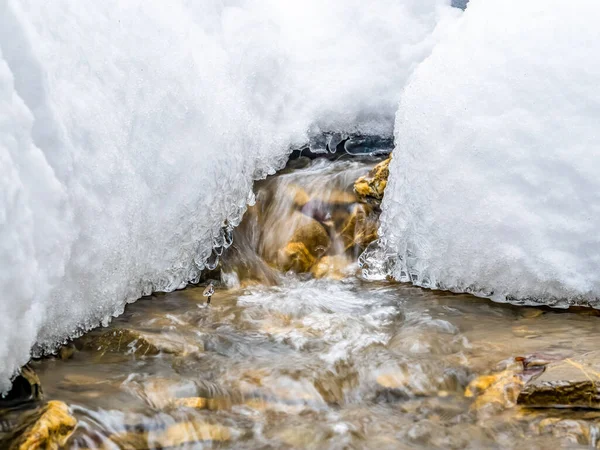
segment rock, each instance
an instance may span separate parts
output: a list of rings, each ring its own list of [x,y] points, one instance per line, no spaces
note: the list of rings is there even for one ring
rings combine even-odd
[[[318,279],[326,277],[341,280],[345,275],[345,271],[351,262],[343,255],[336,255],[334,256],[324,256],[311,268],[311,272],[314,277]]]
[[[569,419],[565,420],[558,418],[547,418],[540,421],[537,425],[537,434],[542,435],[551,435],[552,437],[561,439],[568,443],[573,444],[588,446],[592,444],[592,432],[589,422],[581,420],[575,420]]]
[[[196,448],[195,443],[206,441],[211,442],[226,442],[231,440],[232,434],[230,429],[221,425],[202,422],[191,421],[176,423],[163,429],[155,430],[144,432],[130,432],[115,434],[109,437],[111,442],[118,446],[117,448],[134,449],[159,448],[177,448],[181,447],[190,448]]]
[[[492,374],[479,376],[472,380],[465,389],[464,396],[475,399],[470,409],[478,415],[485,417],[515,406],[520,392],[524,385],[524,379],[526,379],[523,369],[523,365],[517,361],[511,361],[504,370]]]
[[[175,333],[163,332],[159,334],[150,333],[127,328],[119,328],[106,331],[96,331],[83,336],[80,341],[84,349],[98,352],[102,355],[107,353],[124,354],[131,354],[139,357],[156,355],[162,352],[172,354],[188,354],[204,350],[198,346],[191,345]]]
[[[380,204],[383,197],[389,175],[389,165],[391,161],[391,157],[376,165],[367,175],[359,178],[354,185],[354,191],[360,201],[372,203],[378,205]]]
[[[64,403],[59,401],[49,401],[42,409],[35,412],[27,414],[23,421],[13,433],[13,437],[10,441],[9,450],[32,450],[39,449],[52,450],[61,448],[65,443],[74,430],[77,423],[76,419],[70,414],[68,406]]]
[[[319,257],[327,251],[331,242],[328,234],[324,227],[320,223],[315,220],[309,219],[305,219],[295,230],[290,240],[290,243],[302,243],[314,257]]]
[[[370,206],[363,204],[356,204],[352,209],[350,214],[342,226],[340,236],[343,242],[346,251],[355,248],[363,250],[372,242],[378,238],[378,221]]]
[[[538,377],[528,383],[518,397],[518,403],[524,406],[535,407],[560,407],[600,409],[600,351],[593,351],[574,359],[569,358],[548,364],[545,371]]]
[[[173,401],[173,405],[177,407],[182,407],[196,409],[204,409],[212,411],[222,410],[226,410],[231,408],[232,402],[230,398],[224,397],[210,398],[200,397],[188,397],[186,398],[178,398]]]
[[[8,394],[4,397],[0,396],[0,406],[5,407],[29,401],[40,401],[43,397],[43,393],[40,380],[34,370],[28,365],[26,365],[21,368],[21,373],[14,378],[12,387]]]
[[[316,258],[314,257],[303,243],[291,242],[283,249],[278,254],[278,265],[279,269],[285,272],[290,271],[297,273],[307,273],[316,261]]]
[[[131,329],[121,328],[119,329],[111,329],[107,331],[101,332],[101,334],[92,332],[82,338],[83,348],[87,350],[93,350],[103,354],[107,353],[131,353],[137,356],[152,355],[156,355],[161,352],[157,347],[146,339],[141,333]]]
[[[328,234],[324,227],[317,221],[306,216],[302,216],[294,215],[292,224],[295,228],[291,235],[290,239],[284,248],[279,250],[277,254],[277,265],[279,269],[286,272],[291,270],[297,273],[303,273],[308,272],[315,263],[319,257],[323,255],[329,248],[331,242]]]

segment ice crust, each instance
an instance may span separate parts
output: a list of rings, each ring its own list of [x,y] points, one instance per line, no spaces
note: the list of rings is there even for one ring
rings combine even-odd
[[[471,0],[464,14],[413,75],[402,96],[396,120],[396,148],[384,201],[382,220],[383,246],[374,253],[391,256],[394,277],[426,287],[471,292],[501,301],[550,304],[556,306],[585,303],[600,306],[600,130],[600,29],[596,24],[600,13],[600,3],[592,0],[561,1],[557,0]]]
[[[153,291],[177,289],[196,278],[213,246],[223,244],[220,231],[225,222],[236,224],[251,197],[252,181],[281,167],[291,146],[307,141],[308,133],[320,130],[359,131],[374,134],[390,131],[403,83],[461,11],[450,7],[450,0],[296,1],[265,0],[193,1],[0,0],[0,292],[0,391],[8,389],[10,377],[28,360],[32,346],[38,352],[52,349],[59,342],[122,313],[125,304]]]

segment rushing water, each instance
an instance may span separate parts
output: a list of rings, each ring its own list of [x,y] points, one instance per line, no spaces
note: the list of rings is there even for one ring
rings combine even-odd
[[[35,364],[47,397],[70,403],[80,423],[70,442],[72,448],[92,448],[110,439],[121,446],[128,442],[135,448],[161,447],[170,442],[238,448],[391,448],[416,447],[460,448],[519,447],[523,435],[528,435],[527,448],[545,448],[553,439],[531,432],[531,423],[538,419],[520,417],[515,409],[484,417],[470,409],[472,401],[462,396],[467,383],[477,374],[488,373],[515,356],[536,353],[570,355],[597,348],[600,326],[596,316],[499,305],[469,296],[434,292],[399,284],[366,283],[357,279],[301,281],[291,278],[279,286],[217,292],[209,308],[198,287],[142,300],[132,305],[108,329],[132,328],[142,331],[173,351],[155,356],[140,356],[127,351],[102,353],[91,349],[76,352],[70,361],[46,359]],[[177,405],[177,398],[204,397],[216,399],[206,410]],[[91,334],[107,333],[105,328]]]
[[[41,380],[46,399],[59,399],[69,404],[79,423],[67,446],[71,448],[374,448],[521,448],[525,437],[529,449],[572,444],[568,436],[540,433],[539,421],[561,413],[525,411],[511,403],[481,408],[463,394],[469,382],[477,376],[510,367],[516,356],[543,355],[547,358],[569,356],[597,348],[600,324],[593,312],[578,313],[503,305],[466,295],[430,291],[398,283],[365,281],[355,263],[347,269],[344,279],[310,279],[292,274],[282,275],[266,262],[264,268],[278,274],[269,280],[229,289],[221,284],[208,307],[201,286],[147,297],[133,304],[107,328],[96,329],[76,342],[77,349],[70,359],[48,358],[31,363]],[[292,185],[305,187],[308,194],[331,198],[332,191],[349,188],[353,179],[366,172],[372,164],[316,162],[306,168],[274,177],[257,187],[258,209],[263,198],[262,221],[276,216],[283,221],[295,213],[283,189]],[[276,224],[258,234],[249,214],[237,232],[238,262],[255,248],[261,260],[274,241],[282,246]],[[239,233],[247,234],[243,244]]]

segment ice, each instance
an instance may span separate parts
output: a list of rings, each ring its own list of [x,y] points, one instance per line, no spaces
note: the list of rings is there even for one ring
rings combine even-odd
[[[404,82],[462,11],[450,7],[450,0],[376,0],[282,1],[278,0],[186,1],[0,0],[0,292],[0,391],[7,390],[10,376],[29,359],[30,347],[39,353],[122,312],[125,304],[153,291],[177,289],[196,278],[214,245],[224,245],[223,226],[236,224],[251,197],[252,181],[274,171],[282,165],[290,148],[307,141],[309,132],[321,130],[375,134],[389,132]]]
[[[382,227],[384,252],[395,254],[394,274],[398,279],[433,288],[472,292],[501,301],[549,304],[560,307],[588,302],[600,307],[600,177],[600,137],[598,125],[600,114],[600,30],[596,23],[600,13],[600,3],[592,0],[561,1],[557,0],[472,0],[447,36],[415,72],[403,94],[396,121],[396,148],[383,206]]]

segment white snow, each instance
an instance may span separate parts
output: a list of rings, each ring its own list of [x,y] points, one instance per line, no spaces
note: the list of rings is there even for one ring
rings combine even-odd
[[[423,286],[476,293],[502,301],[547,303],[557,306],[588,302],[597,305],[600,297],[600,77],[600,3],[594,0],[472,0],[452,30],[415,72],[403,94],[396,120],[396,147],[382,215],[385,252],[396,255],[395,277]]]
[[[46,349],[123,311],[124,304],[152,291],[177,289],[197,276],[226,219],[235,225],[250,198],[252,181],[282,166],[290,146],[306,141],[308,129],[375,132],[388,131],[403,85],[418,63],[427,56],[444,29],[462,12],[449,6],[450,0],[307,0],[157,1],[79,0],[0,0],[0,293],[0,391],[8,389],[10,376],[29,359],[31,346]]]

